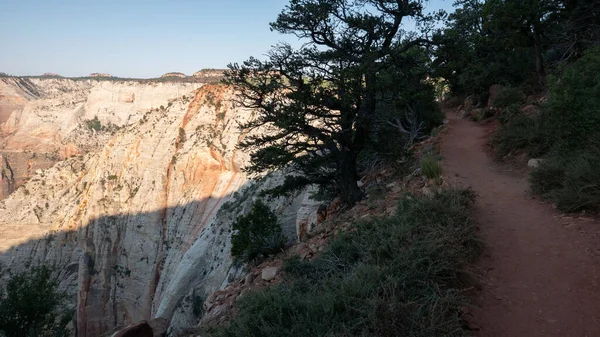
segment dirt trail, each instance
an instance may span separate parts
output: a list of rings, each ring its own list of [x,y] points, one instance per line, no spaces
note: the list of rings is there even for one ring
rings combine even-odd
[[[529,196],[527,179],[523,174],[510,172],[502,168],[487,156],[484,148],[486,133],[483,127],[470,121],[457,119],[452,112],[447,115],[450,121],[448,131],[442,138],[441,150],[447,175],[454,178],[459,185],[471,186],[477,192],[476,216],[481,225],[481,233],[487,247],[485,255],[479,264],[482,274],[482,290],[478,292],[474,301],[478,308],[472,310],[471,323],[477,329],[475,335],[484,337],[505,336],[509,337],[560,336],[593,337],[600,336],[600,250],[598,236],[600,225],[592,219],[580,219],[564,218],[547,203],[543,203]]]

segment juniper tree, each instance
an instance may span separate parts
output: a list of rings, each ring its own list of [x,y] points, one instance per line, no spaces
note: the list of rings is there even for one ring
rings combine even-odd
[[[4,287],[0,289],[0,332],[4,332],[6,336],[69,336],[66,326],[73,319],[71,313],[63,310],[65,294],[58,291],[58,281],[52,277],[52,272],[50,268],[42,266],[33,269],[29,272],[23,272],[12,276]]]
[[[234,86],[238,94],[237,103],[256,111],[256,117],[241,126],[247,130],[261,128],[262,133],[251,133],[240,146],[253,151],[251,165],[245,169],[251,172],[258,172],[290,166],[302,174],[287,177],[284,184],[271,192],[278,193],[300,188],[309,184],[317,184],[339,194],[349,206],[361,199],[362,194],[357,184],[357,156],[363,150],[376,119],[378,93],[390,89],[382,87],[381,74],[402,64],[403,56],[412,49],[429,42],[422,34],[410,33],[401,30],[403,20],[411,18],[421,23],[427,23],[431,18],[423,14],[423,0],[292,0],[271,25],[271,29],[284,34],[292,34],[306,42],[301,50],[295,50],[288,44],[279,44],[270,51],[266,60],[251,58],[241,64],[229,64],[225,82]]]

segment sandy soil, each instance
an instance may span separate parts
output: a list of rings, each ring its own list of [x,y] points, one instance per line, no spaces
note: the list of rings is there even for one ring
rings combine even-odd
[[[486,247],[486,253],[477,266],[481,272],[481,290],[476,292],[474,302],[477,308],[471,310],[470,321],[477,336],[509,336],[513,337],[526,336],[600,336],[600,246],[598,221],[592,218],[573,217],[561,215],[548,203],[542,202],[529,195],[527,179],[524,174],[507,170],[494,162],[486,153],[484,146],[487,133],[484,127],[470,121],[457,119],[452,112],[447,115],[450,121],[448,131],[442,138],[441,149],[447,176],[455,177],[457,184],[471,186],[478,196],[475,212]]]

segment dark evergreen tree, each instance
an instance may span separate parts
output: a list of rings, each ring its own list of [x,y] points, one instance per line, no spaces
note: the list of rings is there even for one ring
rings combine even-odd
[[[251,134],[243,143],[241,147],[254,150],[249,171],[254,172],[290,166],[303,174],[289,177],[275,193],[293,190],[309,184],[318,184],[340,195],[349,206],[361,199],[362,194],[357,185],[357,157],[364,148],[374,127],[378,110],[378,94],[399,89],[397,83],[382,82],[382,74],[405,68],[407,55],[413,50],[429,42],[426,36],[402,31],[402,21],[410,18],[426,29],[433,18],[423,14],[423,1],[415,0],[292,0],[271,26],[272,30],[295,35],[307,42],[299,52],[284,44],[277,45],[269,54],[266,62],[251,58],[242,64],[231,64],[225,80],[237,89],[240,98],[238,103],[257,112],[257,117],[241,127],[248,129],[262,128],[262,135]]]
[[[4,332],[6,336],[17,337],[46,336],[67,336],[66,326],[72,318],[69,314],[65,314],[61,306],[65,298],[64,294],[58,291],[58,282],[52,276],[51,268],[43,266],[34,268],[29,272],[20,273],[12,276],[6,285],[5,289],[0,291],[0,331]]]

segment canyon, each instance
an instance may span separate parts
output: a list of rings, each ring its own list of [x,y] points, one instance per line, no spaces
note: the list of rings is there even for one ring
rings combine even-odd
[[[232,222],[251,207],[262,191],[281,183],[285,175],[281,172],[250,176],[242,170],[251,157],[236,147],[248,135],[237,126],[255,116],[253,111],[234,105],[230,88],[197,79],[215,79],[217,70],[198,71],[194,81],[44,78],[0,77],[0,278],[7,279],[10,274],[38,265],[52,266],[59,278],[61,289],[67,292],[74,315],[72,330],[77,336],[103,336],[136,322],[160,319],[165,322],[171,337],[199,322],[204,301],[213,293],[244,277],[245,269],[234,262],[229,253]],[[317,221],[318,202],[312,199],[310,189],[288,196],[269,200],[269,205],[278,215],[289,242],[294,242]]]

